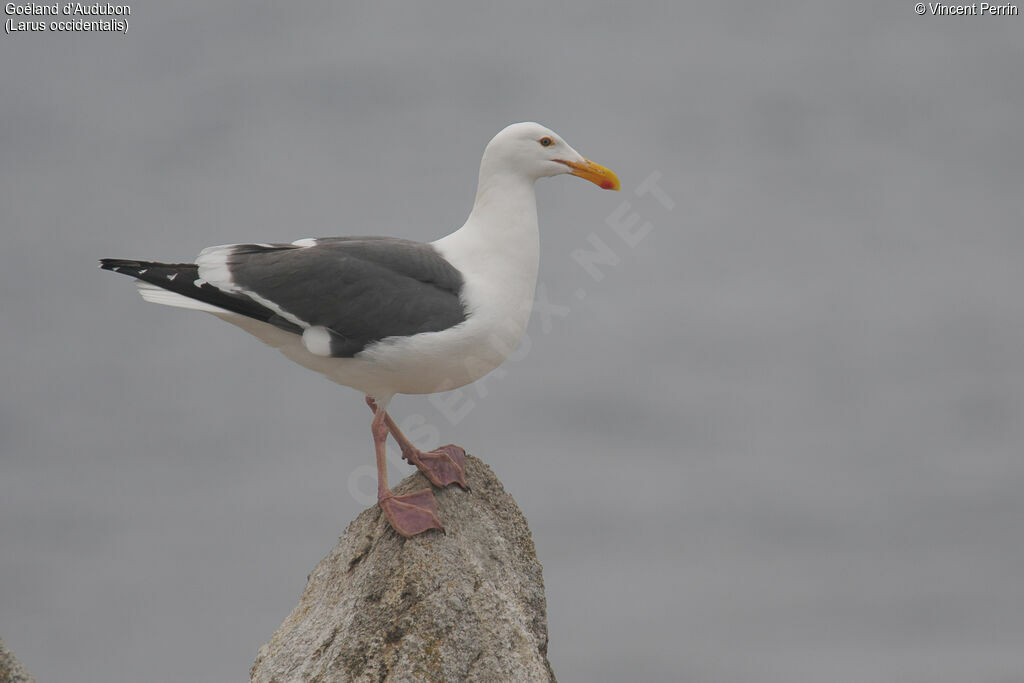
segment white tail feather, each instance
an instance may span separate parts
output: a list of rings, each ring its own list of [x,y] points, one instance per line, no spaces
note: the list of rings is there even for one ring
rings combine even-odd
[[[205,302],[190,298],[143,281],[136,281],[136,285],[142,298],[148,302],[170,306],[203,311],[218,314],[230,313],[224,309]]]

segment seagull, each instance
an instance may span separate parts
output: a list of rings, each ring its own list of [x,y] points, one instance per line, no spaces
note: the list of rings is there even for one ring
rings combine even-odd
[[[399,496],[388,487],[385,464],[386,439],[390,432],[406,458],[437,488],[457,484],[466,489],[464,449],[450,444],[426,453],[413,445],[386,410],[395,394],[426,394],[451,390],[475,381],[500,365],[519,343],[531,315],[539,264],[539,234],[534,181],[566,173],[591,181],[603,189],[619,190],[620,182],[612,171],[583,157],[553,131],[535,122],[510,124],[489,141],[482,156],[474,205],[463,227],[429,244],[383,236],[305,238],[289,243],[228,244],[203,249],[193,264],[101,258],[100,268],[132,276],[143,299],[153,303],[207,312],[239,327],[279,350],[290,360],[364,394],[373,415],[371,426],[378,476],[378,504],[394,531],[407,538],[443,526],[430,487]]]

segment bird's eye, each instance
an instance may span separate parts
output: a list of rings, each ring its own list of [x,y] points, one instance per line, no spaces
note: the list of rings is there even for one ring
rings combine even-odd
[[[551,146],[553,144],[553,140],[549,137],[544,137],[539,140],[540,144],[545,147]]]

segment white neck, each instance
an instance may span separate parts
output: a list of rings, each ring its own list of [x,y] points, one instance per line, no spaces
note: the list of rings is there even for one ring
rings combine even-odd
[[[485,162],[481,168],[480,181],[474,206],[464,226],[455,232],[433,243],[443,257],[464,274],[466,281],[461,296],[472,316],[461,333],[467,346],[467,357],[475,358],[478,365],[497,367],[518,344],[527,326],[534,298],[539,264],[539,235],[533,179],[517,174],[489,172]]]
[[[462,262],[457,267],[478,270],[498,270],[509,276],[514,275],[535,282],[539,260],[539,237],[534,180],[517,173],[504,172],[488,167],[486,158],[481,166],[478,188],[473,208],[463,228],[434,243],[440,248],[456,250],[453,256]],[[470,257],[466,261],[458,257]]]
[[[475,202],[467,222],[489,226],[496,229],[503,227],[519,227],[537,229],[537,220],[534,180],[526,178],[519,174],[489,172],[482,166]]]

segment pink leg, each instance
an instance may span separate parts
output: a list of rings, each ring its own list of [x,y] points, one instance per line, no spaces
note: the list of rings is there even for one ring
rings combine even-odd
[[[401,495],[395,495],[390,489],[387,481],[385,452],[388,429],[385,419],[386,413],[382,410],[376,410],[371,427],[375,445],[378,479],[378,503],[392,527],[400,534],[408,538],[431,529],[443,529],[438,513],[436,500],[429,488]]]
[[[434,485],[442,488],[453,483],[458,483],[464,490],[469,488],[465,478],[465,452],[461,447],[451,444],[446,445],[432,451],[425,452],[415,447],[401,431],[390,416],[383,410],[385,425],[400,447],[404,458],[419,469]],[[372,398],[367,397],[366,402],[377,415],[377,407]]]

